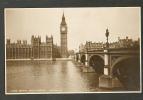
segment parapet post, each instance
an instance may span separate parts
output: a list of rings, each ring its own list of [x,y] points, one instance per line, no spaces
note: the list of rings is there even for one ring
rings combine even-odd
[[[109,58],[108,49],[105,49],[104,52],[104,75],[109,75],[110,74],[109,70],[110,72],[109,63]]]
[[[89,67],[88,60],[88,47],[86,46],[85,59],[85,66],[88,67]]]
[[[78,56],[78,62],[80,63],[81,56],[79,51]]]
[[[89,67],[88,66],[88,53],[86,53],[85,56],[85,66]]]

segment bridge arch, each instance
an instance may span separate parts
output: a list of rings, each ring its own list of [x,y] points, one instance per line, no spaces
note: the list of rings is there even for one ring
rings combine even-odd
[[[83,63],[85,66],[86,56],[85,55],[82,55],[80,60],[82,64]]]
[[[93,68],[97,74],[103,74],[104,72],[104,58],[100,55],[92,55],[91,57],[90,55],[89,62],[89,66],[93,67]]]
[[[77,62],[79,59],[79,57],[77,53],[76,55],[76,58],[75,58]]]
[[[127,59],[131,59],[130,58],[134,59],[134,57],[132,56],[122,56],[124,57],[120,57],[115,60],[112,64],[111,68],[113,69],[114,68],[116,64],[121,63],[119,62],[123,61]]]
[[[129,56],[127,57],[121,57],[116,60],[112,66],[112,72],[113,76],[117,77],[121,82],[126,89],[129,90],[139,90],[140,78],[140,66],[139,57],[133,57]]]

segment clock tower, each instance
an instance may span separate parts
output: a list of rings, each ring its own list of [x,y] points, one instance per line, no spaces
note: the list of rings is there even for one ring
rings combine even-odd
[[[67,58],[68,57],[68,53],[67,42],[67,25],[65,19],[64,13],[63,12],[62,20],[60,26],[61,40],[61,57],[63,58]]]

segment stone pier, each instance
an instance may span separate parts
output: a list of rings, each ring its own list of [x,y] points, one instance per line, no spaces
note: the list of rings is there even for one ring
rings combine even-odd
[[[110,71],[111,71],[111,67],[109,65],[109,51],[108,50],[104,50],[104,54],[105,52],[104,57],[104,75],[103,75],[99,77],[99,88],[106,88],[110,89],[115,88],[123,88],[123,87],[121,83],[118,79],[118,78],[113,76]]]

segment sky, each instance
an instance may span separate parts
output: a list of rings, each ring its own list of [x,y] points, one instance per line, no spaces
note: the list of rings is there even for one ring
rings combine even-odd
[[[136,40],[140,37],[141,31],[141,9],[138,7],[93,7],[85,8],[87,7],[83,8],[5,8],[5,33],[6,39],[11,39],[11,42],[15,42],[18,40],[27,40],[29,44],[30,43],[32,35],[39,36],[37,35],[41,36],[42,43],[46,41],[46,35],[50,37],[52,35],[53,35],[54,43],[60,46],[60,24],[62,19],[63,11],[64,13],[68,29],[67,38],[68,36],[68,49],[72,49],[74,50],[78,49],[78,48],[81,43],[85,44],[86,41],[99,42],[106,42],[106,39],[105,34],[107,27],[109,30],[109,42],[118,41],[118,37],[123,38],[127,36],[132,39]]]

